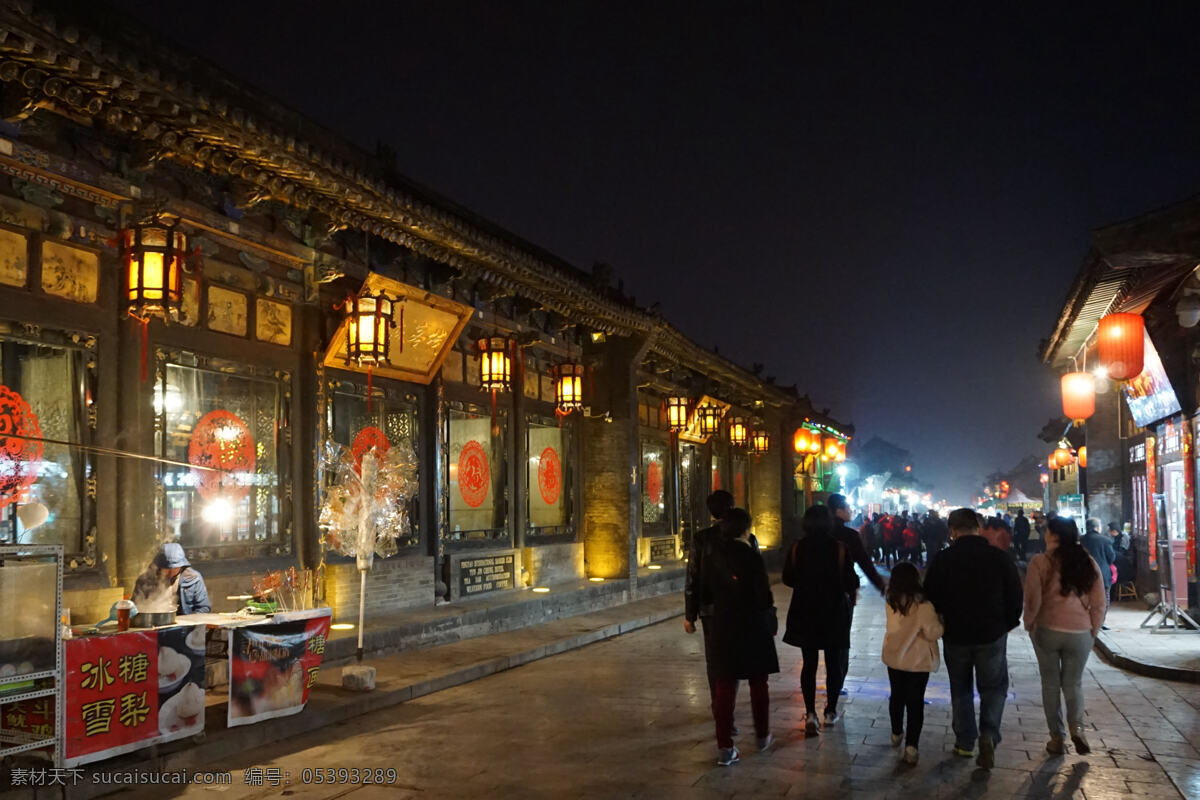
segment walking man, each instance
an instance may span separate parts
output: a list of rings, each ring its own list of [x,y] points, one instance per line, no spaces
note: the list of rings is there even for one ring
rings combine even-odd
[[[719,543],[721,538],[720,523],[734,506],[734,498],[728,491],[717,490],[708,497],[706,504],[715,524],[695,533],[691,545],[685,579],[685,619],[683,627],[687,634],[695,633],[695,622],[699,618],[702,626],[707,675],[711,698],[715,700],[716,676],[714,669],[716,656],[712,651],[712,627],[710,619],[714,611],[714,598],[708,597],[700,579],[704,561]]]
[[[964,757],[973,756],[976,739],[979,743],[978,766],[990,770],[994,765],[995,746],[1001,741],[1000,726],[1009,683],[1006,653],[1007,633],[1019,624],[1023,608],[1023,592],[1016,564],[1006,553],[992,546],[981,535],[979,522],[974,510],[962,508],[951,513],[948,521],[952,544],[932,559],[925,578],[925,598],[932,602],[944,621],[944,656],[951,687],[953,728],[956,740],[955,754]],[[974,694],[977,687],[980,700],[979,718],[977,722],[974,707]]]
[[[885,594],[886,584],[877,571],[872,560],[868,555],[858,532],[846,525],[851,518],[849,503],[844,495],[837,493],[830,495],[826,502],[834,517],[835,526],[832,535],[833,539],[842,543],[846,549],[847,560],[858,565],[862,572],[881,594]],[[857,600],[857,591],[861,584],[857,572],[854,572],[853,591],[849,597],[849,610],[848,625],[852,626],[854,610]],[[843,688],[849,665],[849,648],[841,651],[841,661],[838,665]],[[837,721],[840,715],[833,710],[825,713],[823,722],[826,727],[833,726]],[[844,687],[840,692],[845,693]]]
[[[1081,543],[1096,562],[1099,567],[1107,605],[1113,578],[1112,573],[1112,567],[1116,560],[1116,554],[1110,537],[1100,532],[1100,521],[1094,517],[1086,521],[1086,534],[1080,539]],[[1107,625],[1101,628],[1107,631]]]
[[[1013,542],[1016,555],[1020,561],[1027,561],[1027,546],[1029,541],[1031,528],[1029,520],[1025,517],[1024,510],[1019,508],[1013,524]]]

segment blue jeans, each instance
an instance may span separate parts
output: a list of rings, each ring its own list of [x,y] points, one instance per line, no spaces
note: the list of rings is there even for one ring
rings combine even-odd
[[[956,745],[965,749],[972,749],[980,735],[989,737],[995,745],[1001,741],[1000,727],[1008,686],[1008,677],[1006,651],[1007,636],[1002,636],[996,641],[980,645],[958,645],[944,642],[944,659],[949,677],[952,701],[952,725],[956,739]],[[979,718],[977,727],[974,705],[974,694],[977,686],[980,699]]]

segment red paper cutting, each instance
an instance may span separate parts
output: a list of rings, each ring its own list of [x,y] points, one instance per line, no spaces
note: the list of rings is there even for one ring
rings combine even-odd
[[[649,501],[655,505],[661,504],[663,500],[663,477],[661,463],[657,460],[650,460],[646,469],[646,491]]]
[[[547,447],[542,452],[539,460],[537,477],[540,495],[544,503],[548,505],[553,505],[558,501],[562,486],[562,471],[560,459],[556,451],[551,447]]]
[[[389,450],[391,445],[385,433],[379,428],[375,426],[366,426],[359,431],[354,440],[351,449],[355,472],[361,475],[361,465],[363,456],[373,448],[376,450],[376,457],[381,458]]]
[[[241,499],[249,493],[249,486],[235,480],[234,473],[253,472],[256,462],[254,441],[248,425],[237,415],[223,408],[208,413],[198,422],[189,442],[188,462],[198,467],[209,467],[222,471],[192,470],[198,491],[205,500],[210,500],[222,494],[234,499]]]
[[[20,499],[37,478],[43,453],[42,435],[36,415],[21,395],[0,384],[0,509]],[[13,434],[27,438],[17,438]]]
[[[465,444],[460,454],[458,464],[458,484],[460,493],[465,503],[472,508],[479,508],[486,498],[490,487],[490,468],[488,458],[480,442],[472,440]]]

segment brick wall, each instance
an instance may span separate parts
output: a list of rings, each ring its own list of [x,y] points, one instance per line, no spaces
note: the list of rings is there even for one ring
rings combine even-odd
[[[401,558],[375,559],[371,570],[368,574],[365,613],[367,617],[381,616],[415,607],[428,607],[434,604],[434,561],[432,555]],[[357,616],[360,586],[359,573],[354,563],[326,565],[325,584],[326,601],[334,610],[335,619],[351,619]]]
[[[753,518],[753,531],[762,548],[775,548],[781,545],[782,529],[781,471],[780,464],[781,444],[778,436],[772,438],[770,450],[766,453],[759,456],[752,456],[749,463],[750,493],[750,512]]]
[[[631,533],[631,426],[627,423],[607,423],[601,420],[589,419],[583,423],[583,532],[588,576],[615,578],[626,578],[629,568],[629,542]]]
[[[112,604],[123,597],[125,593],[122,587],[109,588],[65,589],[63,595],[63,609],[70,609],[72,625],[91,624],[108,617]]]
[[[524,567],[529,573],[534,586],[579,580],[585,576],[584,561],[584,544],[581,542],[538,545],[524,548],[522,554]]]

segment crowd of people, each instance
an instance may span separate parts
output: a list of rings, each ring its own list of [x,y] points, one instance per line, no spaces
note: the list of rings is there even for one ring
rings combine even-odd
[[[847,498],[836,493],[804,513],[801,535],[786,551],[781,581],[792,590],[781,641],[800,650],[805,737],[814,737],[841,720],[839,704],[849,664],[853,616],[862,587],[856,566],[886,601],[886,630],[880,655],[889,676],[892,741],[906,764],[917,764],[927,682],[944,660],[950,686],[955,755],[975,758],[979,768],[993,768],[1008,687],[1007,643],[1010,632],[1024,622],[1038,662],[1048,734],[1046,750],[1051,756],[1066,753],[1068,736],[1078,754],[1090,753],[1083,723],[1082,675],[1095,638],[1103,624],[1117,546],[1129,541],[1099,533],[1099,523],[1091,519],[1083,536],[1069,517],[982,517],[969,508],[955,510],[943,521],[937,513],[874,515],[855,531]],[[718,490],[707,501],[715,524],[695,535],[687,568],[684,631],[695,634],[697,621],[702,625],[719,765],[728,766],[740,761],[733,714],[739,681],[748,681],[757,747],[765,751],[775,741],[770,729],[768,676],[780,671],[775,642],[779,625],[767,571],[746,511],[734,507],[732,495]],[[816,671],[822,654],[825,660],[826,700],[818,718]],[[879,574],[875,561],[891,569],[888,581]],[[1017,563],[1028,559],[1024,581]]]

